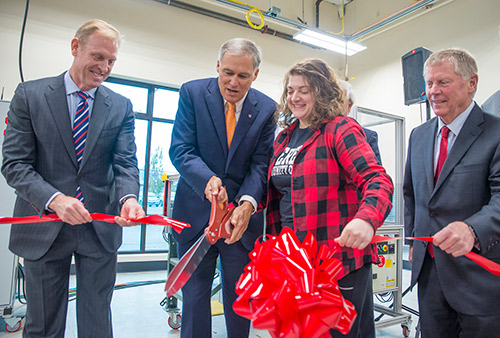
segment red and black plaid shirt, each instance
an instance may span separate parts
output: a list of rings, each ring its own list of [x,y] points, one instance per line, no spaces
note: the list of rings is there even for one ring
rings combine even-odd
[[[326,121],[306,141],[296,157],[291,177],[294,231],[299,235],[309,231],[315,236],[319,245],[326,244],[333,248],[335,238],[339,237],[344,226],[355,217],[368,221],[376,230],[383,222],[392,208],[393,183],[390,177],[378,163],[361,127],[353,118],[339,116],[332,120]],[[343,247],[336,257],[343,262],[344,276],[367,263],[378,261],[376,249],[373,244],[362,250]],[[281,230],[279,203],[282,196],[269,182],[267,198],[267,233],[278,234]],[[271,172],[277,158],[287,146],[298,122],[294,122],[289,128],[282,131],[275,140],[268,175],[268,183]],[[362,192],[359,198],[358,191]]]

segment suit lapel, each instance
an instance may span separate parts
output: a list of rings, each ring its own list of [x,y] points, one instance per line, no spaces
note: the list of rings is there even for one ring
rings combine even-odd
[[[484,129],[480,126],[484,122],[482,114],[476,104],[465,122],[448,156],[444,164],[436,185],[435,190],[437,190],[443,183],[466,153],[471,146]]]
[[[64,84],[64,74],[56,78],[54,82],[49,84],[47,91],[45,94],[49,111],[51,114],[55,125],[61,137],[63,145],[76,168],[78,167],[74,143],[71,122],[69,115],[68,106]]]
[[[429,192],[432,192],[434,189],[434,155],[435,139],[438,123],[437,116],[426,127],[422,140],[417,141],[422,143],[422,148],[421,152],[424,156],[423,161],[425,176],[425,182],[424,182],[427,186]]]
[[[226,129],[225,125],[224,108],[224,102],[222,97],[217,83],[217,79],[215,79],[209,83],[205,97],[206,102],[210,117],[211,117],[221,147],[222,147],[225,157],[227,157],[228,151]]]
[[[250,89],[243,104],[241,112],[235,130],[235,131],[229,152],[228,164],[231,159],[241,143],[242,143],[248,130],[251,126],[257,117],[259,110],[257,106],[257,101],[255,98],[254,94]]]
[[[105,90],[101,85],[97,90],[95,96],[95,100],[91,114],[89,124],[86,142],[83,156],[81,166],[82,168],[86,163],[90,154],[95,146],[99,137],[110,114],[111,108],[111,103],[108,99],[108,95]]]

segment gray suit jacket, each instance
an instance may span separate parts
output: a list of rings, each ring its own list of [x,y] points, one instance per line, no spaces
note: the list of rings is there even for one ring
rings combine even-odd
[[[129,100],[102,86],[97,89],[90,121],[84,154],[80,169],[77,164],[63,78],[63,74],[59,76],[21,83],[16,90],[8,114],[8,123],[2,149],[3,155],[2,172],[8,184],[16,190],[17,198],[14,209],[14,216],[41,215],[45,213],[45,206],[50,197],[58,191],[70,196],[74,196],[77,185],[80,185],[88,211],[118,215],[119,211],[119,199],[127,194],[138,194],[139,184],[134,133],[134,114]],[[57,236],[62,226],[62,222],[12,225],[9,248],[16,254],[27,259],[36,260],[45,254]],[[117,224],[94,221],[93,225],[97,234],[105,249],[111,253],[116,251],[121,244],[122,230]]]
[[[484,113],[476,104],[454,143],[435,186],[434,179],[433,150],[438,121],[434,118],[413,130],[409,142],[403,189],[405,205],[405,236],[431,236],[453,221],[463,221],[473,227],[478,237],[481,249],[479,254],[500,263],[500,118]],[[454,309],[465,314],[476,315],[497,314],[500,301],[500,278],[491,274],[465,257],[456,258],[435,247],[435,262],[440,282],[446,298]],[[413,241],[412,285],[418,281],[426,250],[426,242]]]

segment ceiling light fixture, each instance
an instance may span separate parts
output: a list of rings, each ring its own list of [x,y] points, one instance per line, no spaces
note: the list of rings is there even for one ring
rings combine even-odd
[[[323,48],[339,53],[350,56],[362,51],[368,47],[354,41],[339,37],[322,31],[310,29],[303,29],[293,35],[293,38],[302,42]]]

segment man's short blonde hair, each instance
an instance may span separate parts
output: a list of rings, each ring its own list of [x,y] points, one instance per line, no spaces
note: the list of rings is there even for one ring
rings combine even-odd
[[[77,31],[74,36],[79,39],[80,43],[84,46],[89,38],[93,33],[97,31],[101,34],[108,38],[117,43],[118,47],[121,45],[122,39],[120,33],[116,28],[104,21],[99,19],[91,19],[83,24]]]

